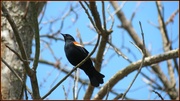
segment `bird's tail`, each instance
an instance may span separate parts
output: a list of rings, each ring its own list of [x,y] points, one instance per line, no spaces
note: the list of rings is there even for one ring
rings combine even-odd
[[[98,87],[100,85],[98,84],[103,84],[104,83],[103,79],[105,76],[97,71],[94,67],[91,67],[89,68],[83,71],[85,71],[85,72],[88,76],[90,80],[92,86]]]

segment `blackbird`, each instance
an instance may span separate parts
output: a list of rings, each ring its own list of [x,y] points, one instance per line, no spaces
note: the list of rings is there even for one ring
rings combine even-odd
[[[65,43],[64,50],[67,58],[70,63],[74,66],[76,66],[78,64],[84,59],[88,56],[89,52],[81,45],[77,42],[75,40],[71,35],[67,34],[62,34],[62,33],[60,34],[64,37]],[[103,84],[104,83],[103,79],[105,76],[97,71],[93,65],[93,64],[90,58],[87,61],[79,67],[81,69],[86,73],[90,80],[91,85],[98,88],[99,84]]]

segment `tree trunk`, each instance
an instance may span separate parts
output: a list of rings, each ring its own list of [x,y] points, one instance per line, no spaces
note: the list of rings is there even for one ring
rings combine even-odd
[[[38,12],[38,14],[40,13],[45,3],[46,2],[36,2],[36,8],[34,8],[31,6],[31,2],[20,2],[4,1],[3,4],[8,11],[17,27],[18,30],[20,34],[21,39],[28,57],[29,59],[31,52],[32,43],[33,35],[35,34],[33,30],[34,30],[33,24],[34,23],[32,19],[33,19],[33,12]],[[21,56],[18,45],[15,39],[14,33],[11,26],[5,16],[6,14],[3,14],[4,16],[1,16],[1,58],[19,75],[23,81],[24,83],[26,80],[26,73],[23,66],[24,66],[22,62],[18,56],[8,48],[6,47],[8,46]],[[9,68],[1,61],[1,95],[2,99],[23,99],[24,88],[21,81],[17,78]]]

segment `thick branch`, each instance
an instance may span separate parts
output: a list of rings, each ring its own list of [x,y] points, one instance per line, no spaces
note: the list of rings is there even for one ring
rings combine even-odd
[[[118,71],[107,83],[103,86],[95,97],[94,100],[97,99],[103,99],[104,95],[105,96],[107,92],[107,87],[111,88],[110,89],[118,82],[129,74],[138,69],[142,61],[143,60],[140,60],[136,62],[131,64],[123,69],[123,70]],[[158,55],[154,56],[146,57],[144,61],[143,67],[158,63],[162,61],[164,61],[170,59],[177,58],[179,54],[178,50],[180,49],[175,49],[177,50],[172,50],[163,54]]]
[[[103,31],[101,21],[99,14],[97,10],[96,2],[90,2],[89,6],[90,8],[91,13],[93,17],[97,27],[100,31],[102,34]],[[99,34],[100,34],[100,33],[99,32]]]

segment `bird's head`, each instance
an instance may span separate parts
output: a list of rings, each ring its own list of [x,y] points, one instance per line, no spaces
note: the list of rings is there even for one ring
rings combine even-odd
[[[71,35],[67,34],[62,34],[61,32],[61,34],[64,38],[65,41],[75,41],[75,40]]]

